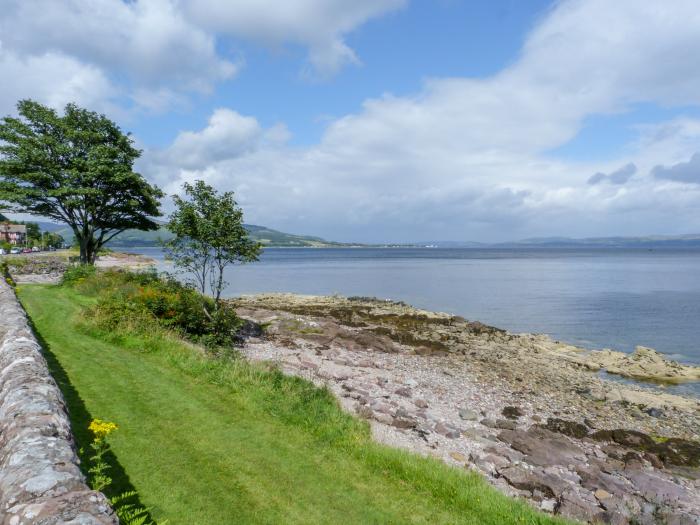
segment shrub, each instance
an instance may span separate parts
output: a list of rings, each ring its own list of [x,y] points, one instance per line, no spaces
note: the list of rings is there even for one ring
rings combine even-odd
[[[5,280],[7,284],[14,288],[16,284],[10,273],[8,263],[4,260],[0,260],[0,277]]]
[[[73,265],[66,269],[62,277],[61,284],[75,284],[90,277],[94,276],[96,272],[96,268],[91,265]]]
[[[78,289],[82,294],[97,296],[98,300],[95,306],[90,312],[91,319],[101,328],[111,331],[137,332],[143,334],[148,333],[155,323],[166,329],[170,329],[191,340],[202,344],[210,348],[232,346],[235,341],[236,332],[242,323],[231,306],[223,304],[217,309],[214,300],[169,276],[158,275],[156,271],[134,272],[111,270],[85,277],[76,272],[63,282]]]

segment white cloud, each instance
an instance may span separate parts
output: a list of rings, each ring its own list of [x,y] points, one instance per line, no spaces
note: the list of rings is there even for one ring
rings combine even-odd
[[[685,117],[639,129],[640,139],[608,162],[566,162],[553,157],[547,152],[571,140],[580,130],[587,115],[619,113],[640,102],[680,107],[700,104],[700,68],[691,50],[700,48],[700,14],[694,1],[647,3],[630,0],[573,0],[557,3],[530,34],[517,61],[493,77],[482,79],[454,78],[428,80],[421,92],[409,97],[386,96],[366,101],[361,112],[332,121],[318,146],[301,149],[262,146],[179,173],[178,181],[202,178],[239,192],[252,220],[292,230],[307,231],[348,239],[371,240],[437,238],[476,239],[558,234],[576,235],[648,233],[650,229],[700,231],[700,187],[680,192],[677,183],[647,176],[653,166],[686,161],[698,148],[700,122]],[[633,161],[640,175],[622,184],[586,184],[592,172],[610,173]],[[283,8],[264,29],[250,29],[259,33],[272,32],[287,19]],[[232,23],[214,12],[223,26]]]
[[[62,2],[47,0],[3,0],[3,15],[0,19],[0,33],[4,46],[24,55],[34,55],[49,52],[59,52],[111,73],[128,77],[138,86],[161,86],[175,83],[185,89],[204,91],[211,89],[213,82],[233,76],[237,68],[234,64],[217,56],[214,36],[191,24],[182,14],[173,0],[154,0],[131,2],[119,0],[69,0]]]
[[[215,110],[208,123],[206,128],[198,132],[181,132],[166,153],[170,162],[186,169],[193,169],[205,167],[206,165],[238,157],[254,149],[257,145],[262,135],[262,129],[255,118],[243,116],[232,110],[223,108]]]
[[[224,35],[278,45],[289,43],[302,45],[309,49],[309,61],[318,73],[329,74],[358,59],[342,37],[370,19],[402,6],[406,0],[361,0],[350,2],[338,0],[287,0],[283,2],[252,0],[219,1],[215,0],[77,0],[0,0],[0,79],[16,78],[13,73],[27,72],[18,82],[24,87],[24,77],[35,83],[53,87],[60,95],[48,97],[41,86],[31,86],[19,96],[33,96],[44,102],[62,99],[60,92],[77,93],[73,100],[85,100],[102,107],[115,103],[114,97],[118,94],[121,107],[135,106],[139,109],[162,111],[183,105],[189,93],[210,93],[220,82],[233,77],[242,66],[242,59],[223,56],[217,48],[217,40]],[[46,65],[45,69],[31,66],[40,62]],[[3,98],[2,104],[6,106],[15,102]],[[65,73],[55,70],[68,63]],[[23,70],[8,62],[24,64]]]
[[[114,109],[108,102],[118,94],[100,69],[82,63],[69,56],[60,53],[48,52],[40,55],[20,56],[0,47],[0,75],[4,80],[0,85],[0,116],[14,113],[16,101],[25,98],[33,98],[54,107],[61,107],[70,102],[74,102],[104,111]]]
[[[183,4],[189,15],[201,25],[218,32],[275,45],[290,43],[301,44],[309,49],[309,61],[316,71],[324,75],[334,73],[346,64],[357,63],[359,59],[343,40],[344,36],[370,19],[403,7],[408,0],[286,0],[281,2],[276,0],[184,0]]]

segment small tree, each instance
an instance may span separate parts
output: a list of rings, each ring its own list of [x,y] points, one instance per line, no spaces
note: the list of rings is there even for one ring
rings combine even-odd
[[[224,278],[224,271],[230,265],[237,263],[245,263],[258,260],[262,245],[251,240],[243,224],[243,212],[235,201],[233,192],[220,193],[202,181],[197,181],[193,184],[185,183],[183,187],[185,197],[174,195],[175,211],[169,216],[168,229],[174,234],[174,238],[164,244],[167,253],[180,270],[192,274],[194,283],[202,293],[206,293],[208,284],[215,301],[215,309],[219,309],[223,289],[227,283]]]
[[[27,245],[30,247],[40,243],[41,239],[41,232],[40,228],[38,224],[34,222],[28,222],[24,223],[26,227]]]
[[[123,133],[117,125],[106,117],[71,104],[67,105],[63,117],[52,109],[30,100],[23,100],[18,103],[20,118],[6,117],[0,121],[0,200],[10,204],[13,211],[43,216],[70,226],[79,245],[81,263],[93,264],[98,250],[116,235],[127,229],[154,230],[159,226],[152,218],[160,215],[159,201],[164,194],[132,169],[134,161],[141,155],[129,135]]]

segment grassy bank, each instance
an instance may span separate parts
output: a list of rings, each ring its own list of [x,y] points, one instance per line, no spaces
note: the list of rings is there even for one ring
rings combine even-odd
[[[113,444],[112,468],[116,492],[133,487],[139,491],[143,504],[153,507],[153,515],[172,524],[286,523],[464,523],[483,524],[560,523],[496,492],[476,475],[372,443],[365,423],[343,413],[329,393],[306,382],[246,362],[211,359],[191,345],[155,331],[156,336],[135,335],[115,337],[83,322],[82,311],[96,300],[67,287],[23,286],[18,292],[44,345],[49,364],[66,397],[79,446],[86,447],[90,437],[85,429],[93,416],[117,422],[120,427],[111,440]]]

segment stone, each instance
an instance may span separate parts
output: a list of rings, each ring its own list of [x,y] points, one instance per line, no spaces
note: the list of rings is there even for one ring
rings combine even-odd
[[[466,463],[467,459],[467,457],[463,454],[459,452],[455,451],[451,451],[449,454],[450,457],[456,461],[460,462],[461,463]]]
[[[496,428],[496,420],[492,418],[484,418],[479,422],[483,425],[490,428]]]
[[[81,472],[68,417],[62,395],[50,374],[40,346],[29,327],[26,317],[13,291],[4,279],[0,279],[0,455],[3,463],[0,472],[0,510],[2,523],[89,523],[93,525],[117,525],[118,521],[104,495],[89,489]]]
[[[411,417],[403,416],[395,416],[392,421],[391,425],[397,428],[404,429],[408,429],[415,428],[418,423],[416,419]]]
[[[505,418],[513,420],[517,420],[524,415],[522,411],[519,407],[513,406],[507,406],[502,409],[502,414]]]
[[[628,479],[646,500],[659,504],[666,504],[672,502],[692,502],[693,497],[686,488],[679,484],[670,481],[652,473],[640,470],[625,472]]]
[[[579,438],[583,438],[587,436],[589,432],[586,425],[572,421],[569,421],[557,418],[548,418],[544,428],[553,432],[557,432],[572,437]]]
[[[560,505],[558,511],[561,514],[587,522],[601,521],[603,511],[596,500],[591,496],[587,496],[583,493],[579,493],[571,489],[564,492],[560,498]]]
[[[424,399],[415,399],[413,402],[416,407],[421,408],[428,408],[429,405],[428,404]]]
[[[512,486],[518,489],[532,492],[537,490],[548,497],[557,498],[565,491],[569,489],[569,484],[563,480],[555,476],[546,473],[540,469],[529,470],[518,465],[514,465],[499,470],[500,475]]]
[[[664,417],[664,411],[661,409],[654,407],[649,407],[644,410],[644,412],[650,416],[655,418],[659,418]]]
[[[480,416],[476,411],[466,408],[460,408],[458,412],[459,417],[463,420],[470,421],[474,421],[478,420]]]
[[[506,419],[499,419],[495,421],[495,428],[497,428],[507,430],[514,430],[517,428],[517,424],[515,421]]]
[[[546,512],[550,513],[554,513],[557,507],[557,500],[555,499],[543,499],[540,503],[540,509]]]
[[[410,388],[408,387],[403,386],[398,388],[394,391],[397,395],[398,395],[409,398],[412,396],[412,392]]]
[[[526,430],[504,430],[499,433],[498,437],[501,441],[509,444],[514,449],[525,455],[523,460],[533,465],[542,466],[577,464],[586,461],[586,456],[582,449],[565,437],[537,427]]]
[[[461,433],[459,430],[443,422],[439,422],[435,425],[434,430],[435,432],[448,438],[453,439],[460,437]]]
[[[377,421],[384,424],[388,425],[392,425],[394,420],[394,418],[390,415],[386,413],[378,412],[374,412],[373,414],[373,418]]]
[[[594,493],[595,498],[599,500],[600,501],[605,500],[611,497],[611,494],[603,489],[597,489]]]

